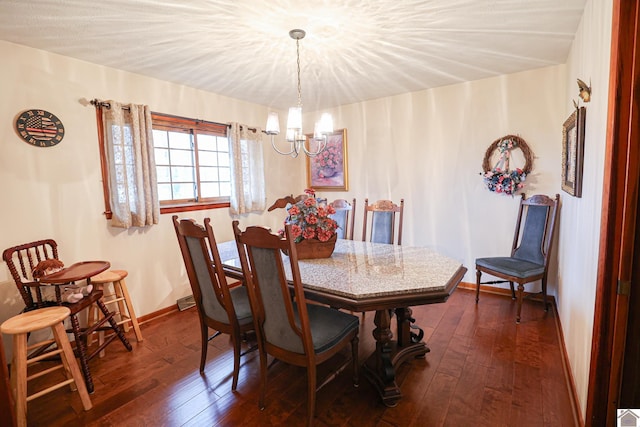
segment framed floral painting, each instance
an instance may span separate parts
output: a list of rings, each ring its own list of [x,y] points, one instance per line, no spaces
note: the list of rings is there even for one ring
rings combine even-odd
[[[584,107],[580,107],[573,112],[563,124],[562,161],[562,189],[566,192],[576,197],[581,197],[582,189],[583,162],[584,154],[585,122],[585,115],[586,111]]]
[[[341,129],[335,131],[327,136],[326,148],[321,153],[316,156],[306,158],[307,172],[307,186],[316,190],[341,191],[348,191],[348,170],[347,147],[347,129]],[[318,142],[313,140],[313,134],[307,134],[307,142],[312,150],[316,150]]]

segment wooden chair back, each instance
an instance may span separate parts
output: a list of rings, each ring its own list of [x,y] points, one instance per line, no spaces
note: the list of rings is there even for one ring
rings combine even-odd
[[[344,199],[336,199],[331,204],[336,212],[331,216],[338,224],[337,234],[339,239],[344,239],[353,240],[355,213],[356,201],[355,197],[351,203]]]
[[[50,259],[58,259],[58,252],[57,243],[52,239],[45,239],[11,247],[3,251],[3,259],[6,262],[12,277],[23,299],[27,309],[31,309],[43,306],[44,302],[40,285],[33,277],[33,269],[42,261]]]
[[[545,195],[534,195],[527,199],[522,195],[515,230],[511,256],[516,259],[528,261],[545,266],[545,274],[548,267],[549,253],[553,239],[559,198],[553,199]]]
[[[204,219],[204,226],[196,224],[195,220],[191,219],[178,220],[178,216],[173,216],[174,227],[190,284],[199,315],[226,331],[230,327],[234,328],[238,327],[238,322],[219,254],[209,217]]]
[[[404,199],[401,199],[399,206],[389,200],[379,200],[370,206],[365,198],[362,240],[377,243],[381,243],[394,244],[395,233],[397,229],[397,245],[401,245],[402,239],[403,215]],[[367,237],[367,229],[370,221],[370,233]],[[396,219],[398,219],[398,224],[396,227]]]
[[[304,193],[293,198],[293,195],[285,196],[276,200],[267,210],[270,212],[276,209],[285,208],[289,204],[293,205],[294,204],[301,200],[304,200],[310,196]]]
[[[241,233],[236,220],[233,224],[242,266],[248,288],[257,334],[261,337],[258,341],[263,343],[265,352],[281,358],[294,358],[303,366],[312,363],[314,353],[309,324],[305,297],[299,272],[297,254],[293,241],[290,237],[290,226],[285,226],[286,238],[282,238],[265,227],[251,226]],[[281,254],[282,250],[288,251],[293,280],[291,293],[285,273],[285,268]],[[297,312],[299,322],[295,320]]]

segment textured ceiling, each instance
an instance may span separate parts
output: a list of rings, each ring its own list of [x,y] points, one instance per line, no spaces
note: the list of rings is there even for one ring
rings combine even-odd
[[[270,0],[100,0],[0,0],[0,39],[253,102],[283,109],[296,102],[295,43],[287,33],[294,28],[303,28],[308,34],[301,42],[302,100],[306,110],[313,110],[557,64],[564,63],[583,12],[585,0]]]

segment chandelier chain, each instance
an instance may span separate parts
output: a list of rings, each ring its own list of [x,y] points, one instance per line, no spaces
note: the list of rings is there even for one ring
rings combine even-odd
[[[297,81],[298,103],[298,107],[302,107],[301,96],[301,73],[300,60],[299,39],[296,39],[297,59]]]
[[[286,140],[290,145],[290,151],[281,151],[276,145],[274,141],[274,136],[279,134],[278,114],[274,112],[269,113],[265,133],[271,136],[271,144],[276,152],[283,155],[290,155],[296,158],[300,152],[310,157],[313,157],[323,152],[327,145],[327,136],[333,132],[333,121],[331,117],[328,113],[324,113],[319,121],[315,124],[313,137],[307,138],[303,132],[302,121],[302,99],[301,76],[300,41],[306,34],[304,30],[300,29],[293,29],[289,32],[289,36],[296,41],[297,79],[297,90],[298,100],[296,109],[293,107],[289,108],[289,114],[287,122],[287,129]]]

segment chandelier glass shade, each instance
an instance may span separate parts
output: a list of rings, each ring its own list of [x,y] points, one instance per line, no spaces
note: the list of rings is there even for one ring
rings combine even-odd
[[[276,145],[274,137],[280,133],[279,118],[277,112],[270,112],[268,115],[265,133],[271,136],[271,143],[275,151],[283,155],[290,155],[295,158],[302,152],[311,157],[318,155],[326,148],[327,139],[327,135],[333,132],[333,121],[331,115],[327,113],[322,114],[321,118],[315,125],[312,139],[314,144],[309,143],[303,131],[302,120],[302,103],[301,90],[299,41],[306,36],[305,31],[300,29],[294,29],[289,32],[290,37],[296,41],[297,77],[297,91],[298,99],[297,106],[289,108],[286,132],[286,140],[290,146],[283,150],[279,149]]]

